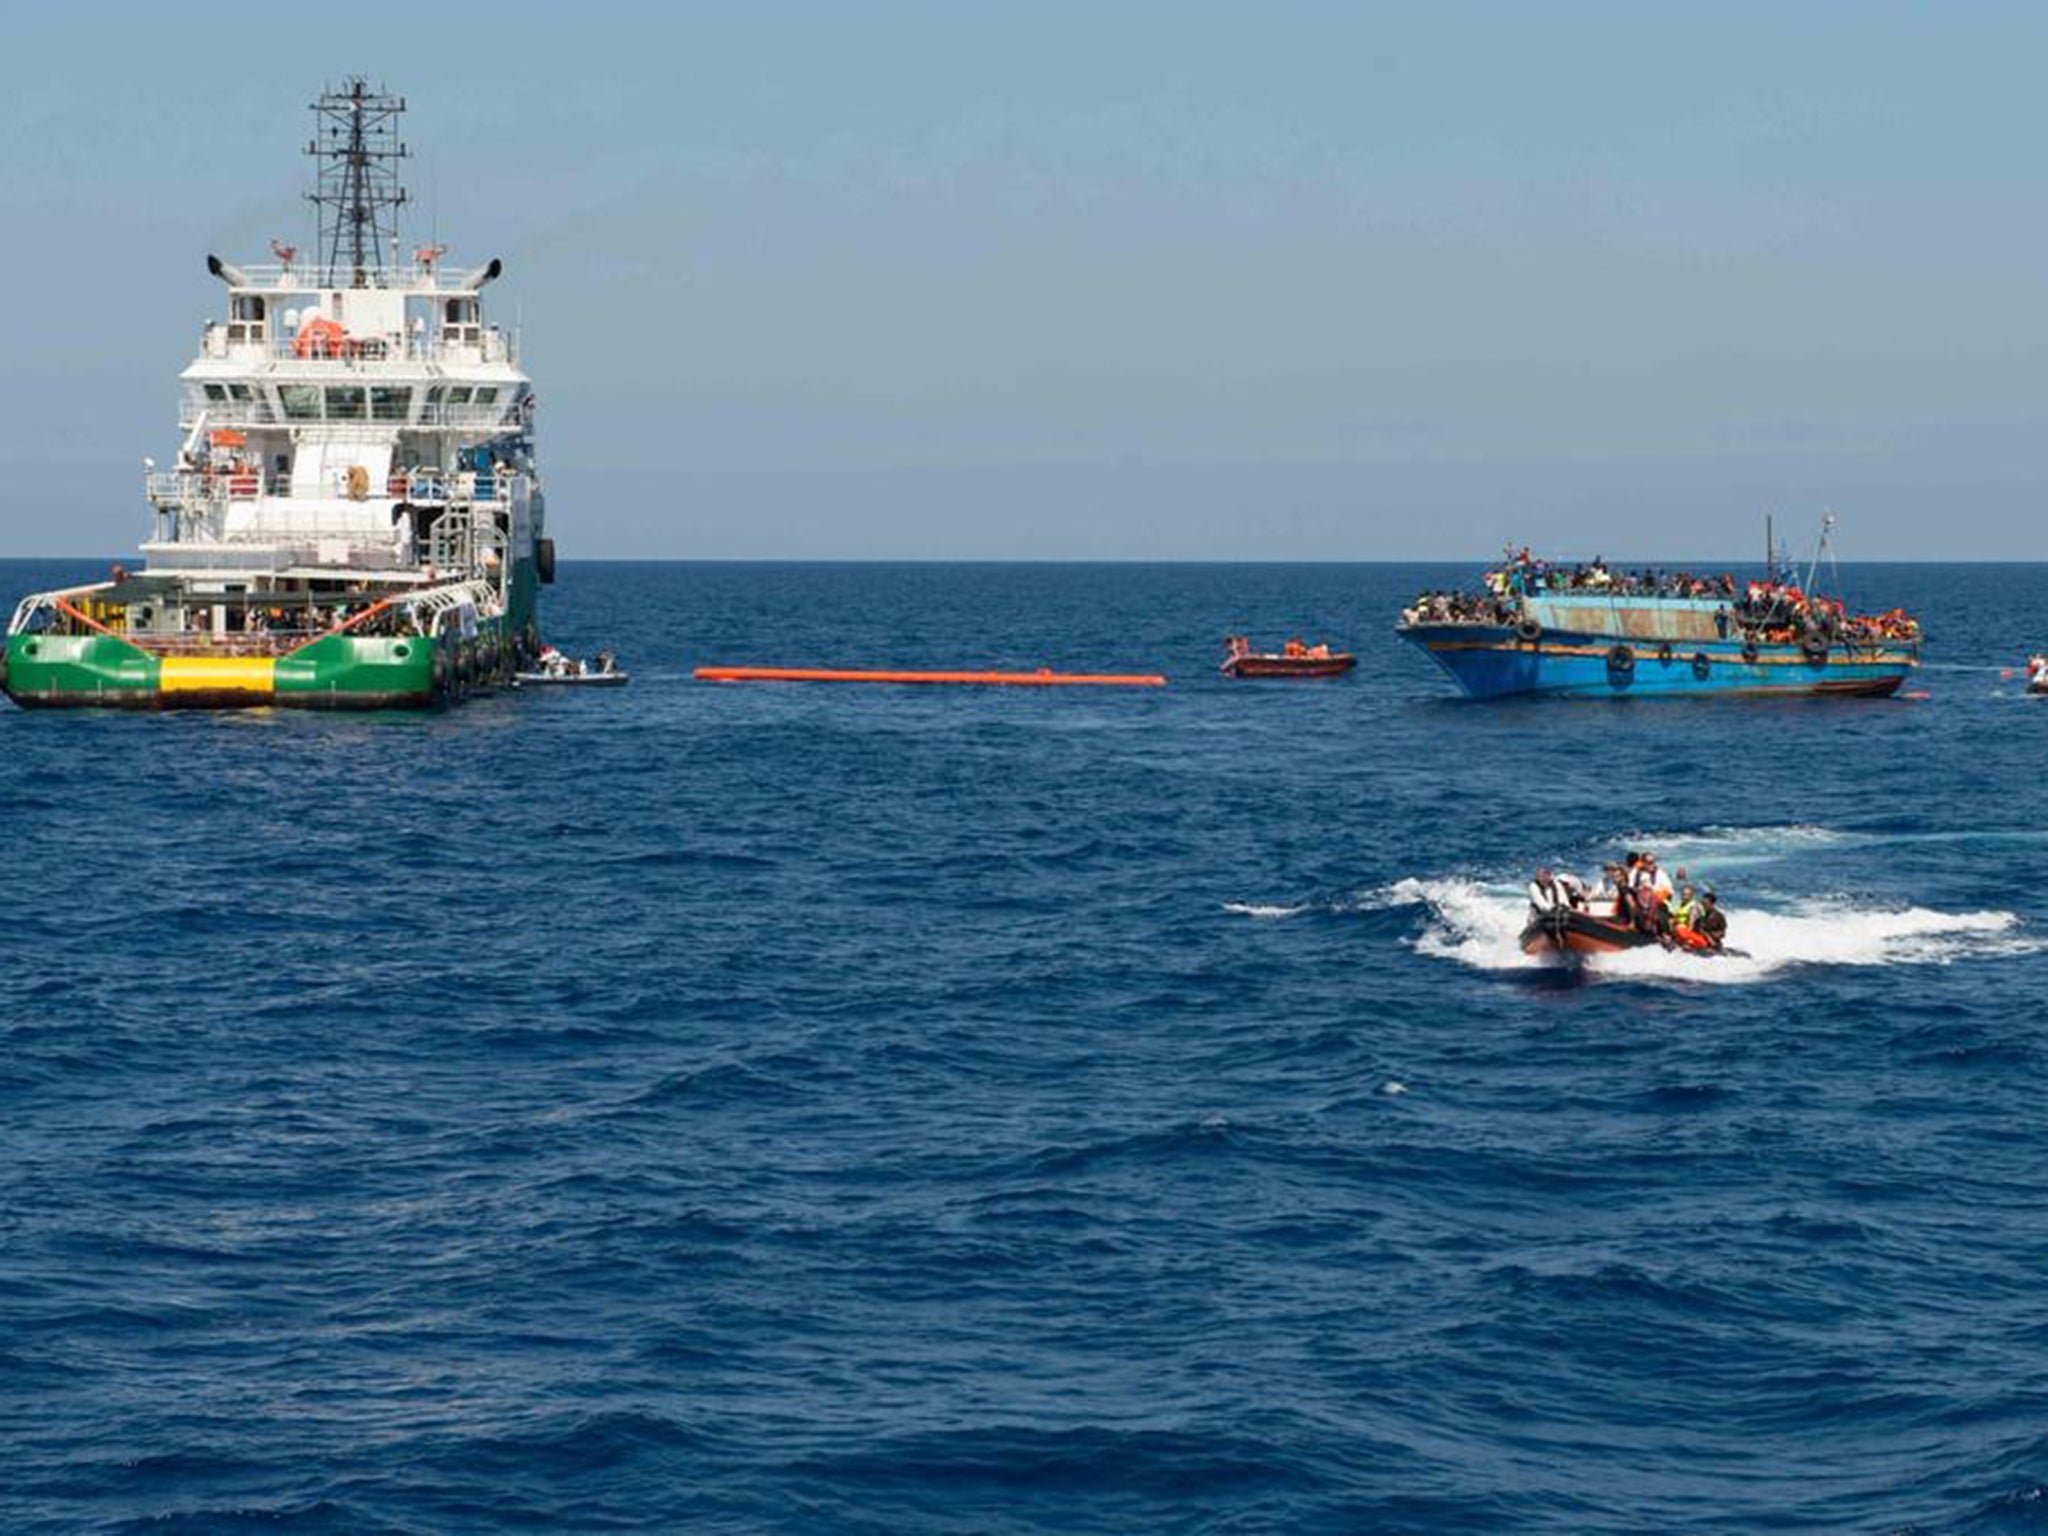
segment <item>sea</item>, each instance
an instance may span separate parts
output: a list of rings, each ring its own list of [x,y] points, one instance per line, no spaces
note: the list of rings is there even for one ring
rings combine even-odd
[[[2043,566],[1845,565],[1851,606],[1920,612],[1928,661],[1895,700],[1470,702],[1391,626],[1418,589],[1472,582],[1467,565],[567,564],[546,605],[548,637],[574,653],[613,647],[633,675],[623,691],[511,691],[425,714],[0,712],[0,1532],[41,1533],[784,1532],[2025,1532],[2048,1530],[2048,708],[2009,673],[2048,640]],[[1641,953],[1570,974],[1525,961],[1514,942],[1534,865],[1587,870],[1639,846],[1718,890],[1740,958]],[[984,689],[700,683],[703,663],[1161,671],[1165,689]],[[1217,673],[1229,633],[1355,647],[1357,672],[1318,683],[1233,683]],[[5,595],[95,576],[103,561],[0,563]]]

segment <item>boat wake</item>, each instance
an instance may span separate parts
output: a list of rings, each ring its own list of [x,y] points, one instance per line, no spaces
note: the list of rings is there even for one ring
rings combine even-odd
[[[1961,960],[2038,951],[2043,941],[2024,932],[2017,914],[1999,910],[1947,913],[1916,906],[1883,911],[1806,903],[1775,911],[1743,908],[1732,911],[1729,944],[1743,952],[1708,958],[1653,948],[1596,957],[1585,966],[1588,975],[1632,979],[1666,979],[1714,985],[1754,982],[1793,966],[1947,965]],[[1420,907],[1425,926],[1410,942],[1418,953],[1489,971],[1546,970],[1553,962],[1522,954],[1518,940],[1528,912],[1522,887],[1453,879],[1407,879],[1376,893],[1382,906]]]
[[[1996,846],[2025,846],[2048,842],[2048,829],[2033,827],[1852,831],[1802,824],[1743,827],[1709,826],[1692,832],[1654,831],[1631,832],[1615,840],[1613,845],[1653,849],[1668,869],[1696,861],[1718,869],[1731,865],[1763,865],[1806,854],[1882,847],[1954,844]]]

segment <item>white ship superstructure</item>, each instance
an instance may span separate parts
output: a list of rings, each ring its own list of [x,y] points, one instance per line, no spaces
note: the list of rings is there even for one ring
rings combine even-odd
[[[179,424],[184,436],[175,468],[148,476],[159,525],[144,549],[152,569],[249,574],[293,571],[404,575],[421,582],[502,574],[536,518],[537,490],[529,445],[534,403],[530,381],[517,362],[517,336],[485,320],[482,292],[502,266],[450,267],[439,244],[400,251],[396,215],[406,196],[395,175],[406,148],[393,135],[402,102],[356,81],[315,103],[317,132],[307,151],[319,161],[320,248],[309,255],[273,241],[274,264],[240,266],[209,256],[207,269],[228,287],[228,317],[205,325],[197,359],[183,372]]]
[[[148,488],[159,522],[144,550],[152,569],[223,572],[407,573],[418,579],[501,570],[532,513],[536,486],[526,440],[534,407],[530,382],[517,363],[517,338],[484,320],[481,290],[499,271],[497,262],[472,270],[448,269],[423,249],[407,265],[376,268],[358,285],[354,270],[297,262],[245,268],[211,258],[208,265],[229,287],[229,318],[205,325],[198,356],[183,372],[179,424],[184,437],[175,468],[150,472]],[[506,450],[497,458],[464,452],[490,443]]]

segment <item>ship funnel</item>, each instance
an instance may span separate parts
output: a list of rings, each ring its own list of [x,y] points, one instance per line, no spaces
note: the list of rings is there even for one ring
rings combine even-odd
[[[503,266],[500,259],[492,258],[488,265],[473,275],[466,284],[466,290],[472,292],[478,291],[490,282],[496,279],[502,274]]]
[[[250,286],[250,280],[243,270],[231,264],[222,261],[218,256],[209,254],[207,258],[207,268],[209,273],[231,286],[243,287]]]

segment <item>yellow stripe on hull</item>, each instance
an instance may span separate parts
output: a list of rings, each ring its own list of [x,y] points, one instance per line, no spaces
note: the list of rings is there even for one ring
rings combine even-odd
[[[159,689],[165,695],[198,693],[247,695],[267,699],[275,693],[275,658],[265,657],[226,658],[204,657],[165,657],[161,663]]]

